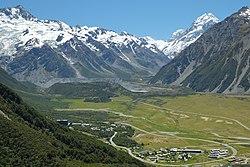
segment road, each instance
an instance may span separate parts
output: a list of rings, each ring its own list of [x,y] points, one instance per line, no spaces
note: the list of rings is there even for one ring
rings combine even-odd
[[[241,126],[242,127],[249,131],[250,131],[250,128],[245,125],[239,121],[238,120],[226,117],[211,115],[207,114],[203,114],[192,112],[188,112],[166,108],[160,107],[155,105],[142,102],[140,103],[143,104],[160,109],[165,110],[169,110],[169,111],[182,113],[189,114],[197,115],[210,117],[224,119],[229,120],[235,122]],[[145,120],[152,123],[154,122],[144,117],[137,117],[132,115],[128,115],[118,112],[113,111],[109,108],[96,109],[90,108],[76,108],[74,109],[56,109],[54,110],[61,111],[100,111],[109,112],[123,117],[127,117],[141,119]]]
[[[174,134],[168,134],[166,135],[170,135],[180,139],[192,140],[201,141],[212,143],[224,146],[232,150],[233,154],[229,157],[227,158],[235,157],[233,156],[237,155],[237,150],[231,146],[227,144],[225,144],[211,140],[203,139],[195,138],[181,137],[177,136]],[[127,123],[122,123],[128,126],[134,127],[133,128],[138,130],[147,134],[158,136],[163,136],[163,134],[162,133],[158,134],[156,134],[160,132],[148,132],[144,130],[139,128]]]
[[[112,146],[117,147],[117,145],[113,142],[113,138],[117,135],[117,132],[114,132],[113,136],[111,137],[109,141]]]
[[[186,165],[175,165],[163,164],[155,163],[148,161],[147,161],[136,156],[132,153],[131,149],[121,146],[116,145],[113,140],[114,136],[115,137],[117,133],[116,131],[112,137],[111,137],[109,141],[110,141],[110,144],[114,147],[127,150],[128,154],[133,157],[142,162],[153,165],[162,166],[169,166],[173,167],[188,166]],[[188,165],[192,165],[194,164],[190,164]]]
[[[114,132],[113,136],[111,137],[109,141],[112,146],[118,148],[127,150],[128,154],[133,157],[140,161],[144,162],[145,163],[156,165],[156,164],[145,160],[140,158],[136,156],[132,153],[131,149],[127,148],[128,147],[119,146],[114,143],[113,139],[117,134],[117,132]]]
[[[122,123],[124,124],[132,127],[144,133],[157,136],[169,135],[180,139],[192,140],[201,141],[207,142],[224,146],[231,150],[232,150],[232,155],[229,157],[222,159],[218,160],[214,160],[200,163],[194,163],[197,164],[197,165],[200,164],[200,165],[209,163],[214,162],[218,162],[227,159],[231,158],[237,155],[237,151],[235,148],[228,144],[225,144],[211,140],[202,139],[196,138],[192,138],[176,136],[177,133],[178,135],[178,132],[158,132],[160,131],[154,132],[149,132],[135,126],[127,123]],[[114,136],[115,137],[117,133],[116,131],[113,136],[110,139],[110,144],[115,147],[118,148],[127,150],[128,154],[137,159],[145,163],[151,164],[159,166],[174,166],[172,167],[179,166],[191,166],[195,164],[176,165],[164,164],[155,163],[148,161],[145,160],[135,156],[132,152],[131,149],[121,146],[116,145],[113,140]],[[250,131],[250,129],[246,126],[237,120],[225,117],[209,115],[205,114],[194,113],[192,112],[187,112],[176,110],[165,108],[146,103],[142,103],[158,108],[159,109],[163,109],[175,112],[179,112],[189,114],[193,114],[197,115],[206,116],[212,117],[225,119],[233,121],[237,123],[243,127],[244,128]],[[110,112],[118,115],[123,117],[127,117],[141,119],[146,120],[152,122],[144,117],[137,117],[132,115],[128,115],[118,112],[112,111],[112,110],[108,108],[100,109],[88,109],[84,108],[84,109],[79,108],[77,109],[56,109],[58,110],[65,111],[74,110],[72,111],[90,110],[101,111]]]
[[[111,109],[107,108],[96,109],[90,108],[76,108],[72,109],[68,108],[57,108],[54,110],[59,111],[103,111],[107,112]]]
[[[100,111],[112,113],[122,117],[125,117],[138,119],[142,119],[152,123],[154,123],[154,122],[144,117],[140,117],[131,115],[124,114],[120,112],[113,111],[109,108],[102,108],[98,109],[88,108],[81,108],[67,109],[69,108],[65,109],[56,108],[55,110],[58,111]]]
[[[250,128],[245,125],[239,121],[238,120],[226,117],[220,116],[211,115],[207,114],[203,114],[192,112],[187,112],[179,110],[172,109],[163,107],[160,107],[155,105],[142,102],[140,103],[153,107],[160,109],[163,109],[175,112],[177,112],[189,114],[204,116],[212,117],[217,118],[229,120],[235,122],[247,130],[250,131]]]
[[[227,137],[219,135],[218,133],[210,133],[217,137],[222,138],[234,139],[238,140],[236,139],[241,140],[250,140],[250,138],[244,137],[235,137],[227,136]]]
[[[113,136],[111,137],[109,141],[112,146],[118,148],[127,150],[128,154],[133,157],[145,163],[146,163],[159,166],[168,166],[172,167],[181,166],[193,166],[194,164],[174,165],[168,164],[163,164],[155,163],[148,161],[145,160],[138,157],[133,154],[131,149],[121,146],[116,145],[113,140],[113,139],[117,134],[117,132],[114,132]],[[229,157],[224,158],[224,159],[208,161],[200,163],[194,163],[198,165],[200,165],[214,162],[218,162],[227,159],[229,159],[237,155],[237,150],[231,146],[227,144],[220,143],[215,141],[203,139],[191,138],[175,136],[176,137],[180,139],[186,139],[190,140],[203,141],[207,142],[221,145],[226,147],[232,150],[233,154]],[[153,132],[148,132],[144,130],[129,124],[125,123],[123,123],[134,128],[145,133],[158,136],[163,136],[158,134],[157,134]]]
[[[144,104],[153,107],[163,110],[169,110],[169,111],[182,113],[189,114],[197,115],[210,117],[224,119],[232,121],[238,124],[247,130],[250,131],[250,128],[245,125],[239,121],[238,120],[226,117],[220,116],[211,115],[207,114],[203,114],[192,112],[187,112],[179,110],[172,109],[163,107],[161,107],[151,104],[143,102],[139,102],[142,104]],[[109,108],[98,109],[88,108],[77,108],[75,109],[56,109],[54,110],[61,111],[101,111],[110,112],[120,116],[127,117],[142,119],[146,120],[147,121],[152,122],[152,121],[147,119],[144,117],[138,117],[131,115],[126,115],[122,113],[113,111]]]

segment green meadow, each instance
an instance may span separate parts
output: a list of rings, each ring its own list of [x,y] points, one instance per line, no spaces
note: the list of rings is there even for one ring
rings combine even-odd
[[[104,121],[121,122],[131,126],[136,130],[136,134],[131,138],[138,143],[144,145],[143,149],[152,150],[156,150],[161,148],[182,147],[202,149],[208,152],[211,149],[215,148],[228,149],[232,155],[231,149],[224,147],[223,144],[229,144],[237,150],[237,155],[244,157],[249,157],[249,145],[233,144],[236,143],[245,143],[250,141],[250,96],[226,96],[211,94],[196,94],[194,95],[169,97],[155,96],[134,98],[125,96],[112,97],[112,101],[108,102],[86,102],[80,98],[75,99],[63,98],[52,98],[50,102],[57,104],[63,103],[63,106],[57,105],[53,107],[57,111],[50,112],[56,116],[64,116],[63,118],[70,118],[84,122],[84,115],[92,113],[95,115],[104,115],[100,113],[105,113],[109,115],[109,119],[102,119],[108,116],[97,117],[93,119],[101,119]],[[195,163],[209,160],[208,153],[203,156],[194,158],[191,163]],[[222,160],[219,162],[213,162],[208,164],[219,164],[226,161]],[[59,109],[68,109],[66,111]]]
[[[250,138],[250,134],[248,130],[238,123],[239,122],[248,127],[250,127],[250,97],[237,97],[213,95],[192,95],[188,96],[168,97],[156,97],[132,99],[130,97],[122,96],[113,98],[111,102],[103,103],[84,102],[84,99],[63,99],[62,102],[69,104],[68,109],[108,109],[111,111],[123,113],[125,115],[118,119],[150,132],[158,131],[173,132],[175,131],[185,133],[189,136],[191,135],[198,136],[210,137],[212,138],[217,136],[211,134],[217,134],[224,137],[246,137]],[[52,100],[56,102],[56,99]]]

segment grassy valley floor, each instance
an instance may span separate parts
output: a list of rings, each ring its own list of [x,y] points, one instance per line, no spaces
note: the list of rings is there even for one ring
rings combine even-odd
[[[143,150],[156,150],[162,148],[182,147],[193,148],[208,150],[215,148],[228,149],[231,155],[239,156],[245,158],[249,158],[250,154],[249,148],[250,134],[250,114],[249,110],[250,106],[250,96],[245,96],[241,97],[235,96],[226,96],[207,94],[196,94],[196,95],[169,97],[153,97],[133,98],[126,96],[113,97],[111,102],[101,103],[86,102],[82,99],[76,99],[54,98],[50,102],[64,104],[62,108],[58,107],[55,111],[49,114],[55,119],[59,116],[66,118],[84,122],[84,115],[88,112],[93,112],[106,113],[112,118],[112,122],[121,122],[135,129],[137,133],[130,139],[144,145]],[[208,154],[204,154],[206,155],[191,159],[189,163],[196,163],[215,160],[208,158]],[[233,146],[236,152],[225,145]],[[228,162],[222,159],[220,162]],[[69,105],[65,108],[65,103]],[[173,163],[176,164],[183,164],[181,163]],[[111,121],[109,119],[104,121]]]

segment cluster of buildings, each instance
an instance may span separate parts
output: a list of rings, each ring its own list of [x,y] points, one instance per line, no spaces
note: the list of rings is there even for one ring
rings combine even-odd
[[[241,164],[247,164],[247,161],[246,160],[241,158],[234,157],[229,159],[228,158],[228,162],[232,163]]]
[[[153,162],[163,161],[174,162],[179,160],[180,161],[187,161],[192,158],[192,154],[201,154],[205,151],[198,149],[176,148],[161,148],[160,150],[156,151],[151,151],[145,150],[138,152],[134,150],[139,150],[141,148],[138,146],[132,148],[134,151],[133,154],[140,158],[149,160]],[[67,120],[57,120],[57,122],[63,125],[68,126],[76,126],[89,127],[91,130],[96,131],[114,131],[115,128],[119,127],[126,128],[124,124],[120,123],[112,124],[108,125],[92,126],[92,124],[84,123],[71,123]],[[218,149],[212,149],[207,157],[212,158],[219,158],[223,157],[228,156],[229,152],[228,150]],[[242,160],[238,158],[232,158],[227,161],[231,162],[241,162]]]
[[[72,123],[65,119],[58,119],[57,122],[62,125],[69,126],[73,125],[74,126],[91,126],[91,124],[81,123]]]
[[[90,128],[92,129],[90,130],[97,131],[105,131],[110,132],[114,131],[115,127],[108,127],[104,126],[98,127],[94,126]]]
[[[201,150],[193,149],[188,149],[170,148],[171,149],[165,148],[161,148],[160,150],[156,151],[152,151],[144,150],[139,152],[134,152],[135,155],[140,158],[149,160],[153,162],[163,161],[174,162],[178,160],[181,161],[187,161],[192,158],[192,155],[190,154],[201,154],[205,151]]]
[[[187,148],[181,149],[175,148],[171,148],[170,151],[171,152],[187,153],[196,154],[201,154],[205,152],[203,150],[195,149],[185,149]]]
[[[227,156],[229,154],[228,150],[214,149],[213,148],[210,152],[209,156],[207,157],[212,158],[219,158]]]
[[[117,127],[126,128],[126,126],[124,124],[120,123],[113,124],[107,125],[94,126],[91,124],[86,123],[82,123],[76,122],[77,123],[72,123],[65,119],[59,120],[58,118],[57,122],[62,125],[69,126],[76,126],[89,127],[91,130],[96,131],[108,131],[106,132],[115,131],[113,130]]]

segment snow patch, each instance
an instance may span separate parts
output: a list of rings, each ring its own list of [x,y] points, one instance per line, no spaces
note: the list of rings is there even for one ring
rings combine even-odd
[[[122,59],[128,62],[132,62],[131,61],[128,56],[127,56],[120,50],[119,49],[120,53],[124,56],[121,56]]]
[[[245,12],[242,11],[239,15],[250,19],[250,9],[249,8],[244,11]]]
[[[146,37],[142,37],[142,39],[143,39],[149,44],[145,46],[149,47],[148,48],[152,47],[152,45],[157,47],[159,50],[163,50],[168,44],[168,42],[164,40],[156,40],[151,37],[147,36]]]
[[[84,43],[93,51],[95,52],[98,51],[96,52],[100,51],[96,46],[91,44],[92,43]]]
[[[134,50],[132,45],[129,45],[134,55],[136,55],[135,51]]]
[[[62,57],[66,60],[71,64],[73,64],[75,63],[62,52],[61,53]]]
[[[172,35],[172,39],[175,39],[185,34],[185,30],[183,29],[178,29],[180,30],[176,30]]]

